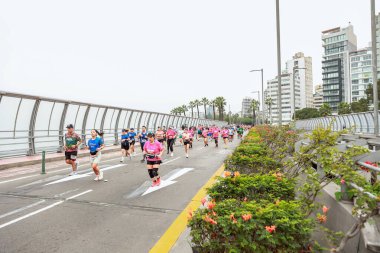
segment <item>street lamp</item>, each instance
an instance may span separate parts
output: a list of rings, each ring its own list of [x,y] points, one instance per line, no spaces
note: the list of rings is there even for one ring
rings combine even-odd
[[[282,91],[281,86],[281,51],[280,32],[280,15],[279,4],[279,0],[276,0],[276,21],[277,41],[277,57],[278,83],[278,120],[279,126],[282,126],[282,107],[280,107],[281,103],[281,95]]]
[[[377,61],[376,32],[376,26],[375,5],[375,0],[371,0],[371,28],[372,50],[372,74],[373,92],[374,114],[374,133],[376,137],[378,136],[379,132],[378,111],[378,99],[377,78]]]
[[[261,81],[262,85],[261,89],[262,95],[261,99],[262,109],[263,115],[266,115],[264,113],[264,91],[263,86],[264,88],[263,77],[263,68],[259,69],[252,70],[249,72],[256,72],[260,71],[261,73]],[[263,120],[265,120],[264,116],[263,116]],[[260,103],[260,98],[259,101]]]
[[[295,116],[296,110],[296,103],[295,94],[296,96],[295,89],[295,71],[298,70],[304,69],[304,70],[307,68],[301,67],[293,66],[293,107],[292,114],[294,118],[294,123],[296,120],[296,114]]]

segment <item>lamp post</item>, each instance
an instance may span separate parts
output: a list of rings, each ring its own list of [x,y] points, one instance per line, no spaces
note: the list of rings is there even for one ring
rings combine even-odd
[[[259,69],[252,70],[249,72],[259,72],[260,70],[261,74],[261,89],[262,95],[261,100],[262,108],[263,116],[264,114],[265,116],[264,111],[264,90],[263,86],[264,88],[263,75],[263,68]],[[264,122],[265,120],[264,115],[263,117]],[[259,101],[260,103],[260,98]]]
[[[296,122],[296,102],[295,95],[296,97],[295,88],[295,71],[298,70],[304,69],[304,70],[307,68],[301,67],[293,66],[293,109],[292,114],[294,118],[294,122]]]
[[[281,51],[280,32],[280,19],[279,4],[279,0],[276,0],[276,20],[277,40],[277,58],[278,82],[278,118],[279,126],[282,126],[282,108],[280,107],[281,103],[281,95],[282,91],[281,86]]]
[[[373,92],[374,114],[374,133],[376,137],[377,137],[379,133],[378,112],[378,99],[377,78],[377,63],[376,36],[376,26],[375,5],[375,0],[371,0],[371,28],[372,50],[372,74]]]

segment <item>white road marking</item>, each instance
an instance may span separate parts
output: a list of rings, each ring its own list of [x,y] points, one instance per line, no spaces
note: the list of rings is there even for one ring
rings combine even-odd
[[[162,163],[162,165],[167,164],[181,158],[182,157],[179,157],[175,158],[166,162]]]
[[[8,183],[11,182],[20,180],[33,177],[37,176],[39,175],[29,175],[31,176],[26,176],[22,177],[9,180],[3,181],[0,182],[0,184]]]
[[[0,219],[14,214],[25,210],[38,205],[46,201],[44,200],[42,200],[37,202],[24,207],[14,210],[10,212],[6,213],[2,215],[0,215]]]
[[[18,218],[10,221],[6,223],[0,225],[0,229],[1,229],[10,225],[16,223],[20,221],[28,218],[42,212],[54,207],[63,203],[64,203],[64,200],[61,200],[43,208],[37,210],[25,215]],[[87,193],[92,191],[93,190],[88,190],[86,191],[68,198],[65,200],[69,200]]]
[[[148,194],[173,184],[177,182],[172,180],[174,180],[179,177],[193,170],[193,168],[183,168],[172,175],[167,179],[165,180],[161,179],[161,183],[160,186],[150,187],[144,192],[141,196]]]
[[[71,190],[58,194],[54,195],[55,198],[61,197],[66,194],[79,190],[79,188],[76,189],[72,190]]]

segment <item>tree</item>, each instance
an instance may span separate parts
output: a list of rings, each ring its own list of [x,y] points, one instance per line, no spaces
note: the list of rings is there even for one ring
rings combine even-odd
[[[250,107],[251,107],[253,115],[253,120],[254,120],[253,124],[257,124],[256,110],[257,112],[260,104],[259,101],[258,101],[254,99],[252,99]]]
[[[351,109],[350,104],[349,104],[345,102],[341,102],[338,107],[338,114],[340,115],[347,114],[351,113]]]
[[[216,104],[215,106],[215,100],[211,100],[210,103],[211,107],[212,105],[213,111],[213,119],[215,120],[216,119],[215,112],[215,108]]]
[[[179,107],[182,114],[183,113],[185,117],[186,115],[186,111],[188,111],[188,109],[186,105],[181,105],[183,106]]]
[[[202,105],[201,101],[197,99],[194,101],[194,103],[197,109],[197,113],[198,119],[200,117],[199,112],[199,106]]]
[[[351,108],[352,112],[356,113],[361,112],[365,112],[369,111],[368,105],[369,107],[369,101],[366,99],[363,98],[359,100],[359,101],[351,103]]]
[[[191,111],[191,115],[193,119],[194,115],[193,111],[194,112],[193,110],[195,106],[196,106],[194,101],[190,101],[188,107]]]
[[[265,100],[265,104],[268,106],[269,110],[270,119],[270,123],[272,123],[272,113],[271,109],[272,109],[273,102],[272,98],[268,97],[270,98],[266,98]]]
[[[296,113],[296,119],[300,119],[300,120],[313,118],[317,118],[321,116],[319,110],[315,108],[304,108],[300,110],[297,110]]]
[[[372,104],[373,104],[373,85],[371,84],[369,84],[365,92],[367,97],[368,102]],[[380,98],[380,80],[378,80],[377,83],[378,98]]]
[[[332,114],[332,110],[330,106],[326,103],[323,103],[323,104],[319,110],[321,116],[326,117],[324,116],[328,116]]]
[[[209,100],[205,97],[203,97],[200,102],[201,102],[201,103],[204,107],[205,119],[207,119],[207,115],[206,106],[208,106],[210,104]]]
[[[223,121],[224,119],[224,109],[226,105],[226,99],[224,97],[220,96],[218,97],[216,97],[214,101],[215,101],[215,105],[218,109],[219,113],[219,120]]]

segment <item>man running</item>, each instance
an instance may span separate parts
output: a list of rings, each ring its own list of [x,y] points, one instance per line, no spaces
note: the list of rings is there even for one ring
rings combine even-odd
[[[131,128],[129,132],[129,137],[130,141],[129,139],[130,145],[130,153],[131,157],[133,155],[135,155],[135,148],[134,150],[135,144],[136,132],[134,132],[134,128]]]
[[[66,164],[70,164],[72,167],[72,172],[68,175],[71,176],[77,174],[78,164],[77,159],[78,147],[81,143],[81,139],[79,135],[78,134],[74,132],[74,127],[72,124],[68,124],[66,128],[67,128],[67,133],[65,133],[65,144],[63,148],[64,148],[65,152],[65,158]]]
[[[140,146],[143,153],[144,150],[144,146],[145,144],[148,140],[148,135],[145,125],[144,127],[143,125],[142,130],[138,135],[138,137],[140,144]],[[143,154],[143,159],[141,160],[142,164],[144,162],[146,158],[146,154]]]
[[[120,162],[123,163],[126,156],[129,156],[131,160],[131,157],[129,153],[130,145],[129,140],[129,134],[127,129],[122,129],[121,140],[121,148],[122,156]]]
[[[161,143],[156,140],[154,134],[150,133],[146,136],[148,137],[148,141],[145,143],[143,152],[146,156],[147,160],[147,166],[149,175],[152,180],[152,187],[157,186],[159,186],[161,182],[160,177],[158,173],[158,170],[162,161],[161,159],[164,149]]]
[[[186,129],[185,127],[184,132],[182,135],[182,137],[185,149],[186,157],[187,158],[189,157],[188,153],[190,145],[190,140],[191,136],[189,131],[187,127]]]
[[[174,155],[173,150],[174,152],[173,144],[174,146],[174,141],[176,137],[176,133],[173,128],[172,126],[170,127],[169,128],[166,133],[167,139],[167,153],[168,155],[170,151],[172,153],[169,155],[173,156]]]
[[[87,148],[90,150],[90,158],[91,166],[96,176],[94,180],[94,181],[98,181],[103,179],[103,173],[104,172],[100,171],[99,165],[101,158],[101,153],[100,151],[104,148],[104,144],[102,138],[98,136],[99,132],[97,130],[93,129],[92,131],[91,129],[91,138],[88,142]]]
[[[233,127],[231,126],[229,129],[229,141],[232,142],[233,140],[234,135],[234,131],[235,131]]]

